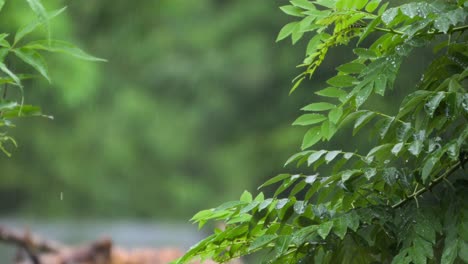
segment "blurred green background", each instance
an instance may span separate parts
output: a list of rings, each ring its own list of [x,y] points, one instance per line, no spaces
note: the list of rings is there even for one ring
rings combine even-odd
[[[48,56],[53,83],[37,80],[28,82],[26,88],[26,102],[42,106],[44,113],[54,115],[54,120],[35,118],[20,121],[15,129],[8,132],[20,142],[11,159],[0,155],[0,215],[51,218],[107,218],[178,219],[186,222],[195,212],[239,197],[244,189],[254,192],[259,184],[279,172],[300,170],[282,166],[288,157],[298,151],[306,128],[289,126],[300,113],[299,109],[314,100],[313,91],[326,87],[324,81],[334,73],[334,67],[354,57],[350,49],[340,48],[331,51],[327,62],[311,81],[305,83],[292,95],[288,96],[292,79],[301,71],[294,67],[301,62],[307,43],[303,41],[294,46],[288,41],[274,44],[278,30],[292,18],[282,14],[278,7],[288,1],[168,0],[144,1],[44,0],[44,5],[50,10],[68,6],[67,11],[52,21],[52,37],[73,42],[93,55],[107,59],[108,63],[90,63],[59,55]],[[9,0],[0,15],[1,31],[11,32],[35,18],[24,1]],[[414,64],[404,66],[406,70],[389,98],[376,97],[371,103],[395,112],[399,89],[415,89],[405,86],[425,66],[423,57]],[[359,142],[369,142],[363,138],[350,139],[350,134],[341,134],[334,143],[323,147],[354,150]],[[35,38],[46,33],[42,30],[36,33]],[[26,65],[12,65],[18,69]]]
[[[298,93],[288,98],[290,80],[296,75],[295,66],[303,55],[303,48],[290,48],[288,43],[274,44],[276,33],[288,18],[279,11],[277,2],[269,1],[191,1],[177,0],[141,1],[68,1],[48,0],[43,3],[50,11],[68,5],[67,11],[51,21],[53,38],[69,40],[94,55],[107,59],[108,63],[91,63],[60,55],[47,56],[53,81],[52,86],[42,79],[28,82],[26,88],[26,102],[42,106],[44,112],[55,117],[54,121],[38,118],[20,121],[15,129],[9,132],[20,143],[12,158],[0,156],[0,214],[41,217],[96,217],[177,218],[187,220],[197,211],[238,197],[245,188],[252,191],[266,178],[280,171],[286,158],[298,148],[303,130],[291,128],[290,124],[298,113],[298,108],[309,99]],[[11,32],[35,18],[25,1],[8,1],[1,14],[2,30]],[[46,34],[44,29],[31,38]],[[15,69],[27,66],[14,64]]]

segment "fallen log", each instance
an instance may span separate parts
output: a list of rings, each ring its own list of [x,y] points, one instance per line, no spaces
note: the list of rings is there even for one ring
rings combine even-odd
[[[85,245],[72,247],[55,241],[45,239],[33,234],[28,230],[23,232],[0,226],[0,242],[17,245],[18,253],[12,263],[17,264],[166,264],[171,262],[182,256],[183,252],[176,248],[158,248],[136,249],[130,250],[114,246],[110,238],[105,238],[89,243]],[[240,260],[229,263],[234,264],[241,264]],[[205,261],[204,264],[211,264],[216,263],[211,261]],[[199,262],[193,262],[190,264],[195,264]]]

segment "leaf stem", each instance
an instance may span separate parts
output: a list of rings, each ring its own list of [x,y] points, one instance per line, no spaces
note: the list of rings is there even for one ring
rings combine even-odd
[[[373,28],[377,31],[385,32],[387,33],[391,33],[399,35],[404,35],[405,33],[401,31],[399,31],[392,29],[377,27]]]
[[[468,30],[468,25],[465,25],[463,26],[452,28],[453,29],[448,32],[452,33],[457,32],[462,32],[466,30]],[[439,32],[439,34],[440,34],[444,32]]]
[[[456,32],[462,32],[466,30],[468,30],[468,25],[463,25],[465,26],[455,27],[453,28],[447,32],[439,31],[430,32],[415,34],[418,35],[433,35],[448,34]],[[389,28],[375,27],[374,29],[377,31],[385,32],[387,33],[391,33],[399,35],[405,35],[405,32],[400,31]]]
[[[444,173],[440,176],[432,181],[430,183],[427,187],[424,187],[416,192],[397,203],[392,206],[392,209],[395,209],[401,207],[413,199],[417,199],[418,196],[431,189],[436,185],[441,182],[461,167],[461,162],[459,161],[452,166]]]

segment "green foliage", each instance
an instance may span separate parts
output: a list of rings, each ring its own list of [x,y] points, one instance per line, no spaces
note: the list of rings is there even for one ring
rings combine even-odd
[[[391,8],[384,1],[316,0],[292,0],[290,5],[281,7],[282,12],[300,19],[283,26],[277,40],[291,37],[293,44],[311,34],[302,68],[304,72],[296,78],[292,93],[306,77],[310,77],[323,62],[329,50],[338,45],[359,44],[354,50],[355,59],[337,67],[338,73],[326,82],[327,88],[314,92],[325,100],[314,102],[301,109],[308,112],[297,119],[293,124],[310,127],[303,138],[302,151],[292,156],[286,164],[306,165],[316,170],[323,166],[321,174],[281,174],[267,181],[260,187],[277,186],[272,198],[265,198],[261,191],[254,199],[250,193],[244,193],[238,201],[233,201],[195,215],[192,220],[202,226],[209,220],[225,221],[227,226],[193,246],[178,263],[183,263],[197,256],[214,259],[220,262],[259,251],[266,252],[265,263],[452,263],[467,262],[468,186],[464,166],[467,160],[468,108],[467,77],[468,54],[466,17],[468,10],[468,1],[411,2]],[[434,58],[418,82],[406,85],[404,97],[396,114],[379,111],[377,107],[368,107],[367,101],[374,96],[388,97],[388,90],[392,90],[403,61],[414,51],[426,47],[434,47]],[[373,145],[366,154],[353,151],[311,149],[318,143],[331,140],[339,130],[345,131],[350,125],[354,136],[371,138]]]
[[[0,69],[3,74],[0,78],[0,84],[3,85],[0,101],[0,127],[3,131],[0,130],[0,150],[9,157],[10,153],[6,147],[6,143],[11,143],[16,146],[16,141],[4,130],[15,126],[14,119],[32,116],[52,117],[43,115],[39,107],[24,104],[24,80],[38,77],[29,71],[20,73],[15,71],[12,66],[21,63],[27,64],[48,81],[51,82],[48,67],[42,53],[44,51],[65,53],[85,60],[102,61],[102,59],[96,58],[87,54],[70,43],[51,39],[50,26],[50,20],[64,11],[65,8],[48,13],[42,4],[40,0],[25,0],[37,18],[27,25],[18,29],[14,35],[14,38],[8,37],[13,34],[0,32]],[[41,26],[45,26],[47,32],[48,38],[44,40],[21,41],[26,37]],[[19,96],[11,96],[8,91],[9,87],[13,88],[17,88],[21,91]],[[3,7],[6,1],[0,1],[0,12]]]

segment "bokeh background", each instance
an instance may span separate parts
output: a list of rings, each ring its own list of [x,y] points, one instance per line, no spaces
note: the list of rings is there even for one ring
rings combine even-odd
[[[66,1],[48,0],[42,2],[51,10],[68,5],[67,12],[51,21],[53,37],[71,41],[93,55],[107,59],[108,63],[92,63],[61,55],[47,56],[53,81],[52,86],[42,79],[29,82],[25,92],[27,102],[42,106],[44,112],[54,116],[54,120],[35,118],[22,121],[10,133],[19,141],[19,147],[13,150],[13,158],[0,157],[0,211],[2,215],[16,214],[30,216],[88,218],[127,217],[169,219],[188,219],[197,211],[238,197],[244,189],[254,191],[263,180],[281,171],[285,160],[298,149],[304,129],[289,126],[299,113],[298,109],[312,99],[305,89],[288,97],[291,80],[299,71],[295,69],[304,54],[304,47],[292,47],[286,42],[275,44],[276,33],[290,19],[278,9],[278,3],[273,1],[222,1],[204,0],[196,1],[174,0],[144,1]],[[24,1],[8,1],[1,15],[3,28],[11,31],[35,18]],[[31,38],[45,34],[44,29]]]
[[[0,217],[14,224],[26,218],[49,223],[53,221],[133,221],[185,223],[196,212],[239,197],[243,190],[256,191],[256,187],[269,177],[281,172],[304,171],[293,167],[283,168],[285,160],[298,150],[306,128],[290,125],[300,113],[299,108],[315,100],[314,91],[325,87],[324,80],[332,76],[337,65],[354,57],[349,48],[336,48],[330,52],[328,60],[312,80],[305,83],[289,97],[290,81],[301,71],[295,67],[303,58],[307,41],[303,40],[294,46],[288,40],[275,44],[276,34],[283,25],[293,19],[281,13],[278,7],[288,1],[255,0],[196,0],[117,1],[113,0],[42,0],[49,11],[68,5],[67,11],[51,22],[53,37],[71,41],[93,55],[107,59],[107,63],[92,63],[61,55],[47,56],[53,83],[38,79],[28,82],[25,90],[26,102],[42,106],[44,113],[55,116],[54,120],[35,118],[19,121],[16,128],[9,131],[19,143],[11,158],[0,155]],[[404,65],[404,74],[398,81],[395,89],[388,98],[375,97],[370,103],[387,110],[397,111],[398,90],[415,88],[407,86],[425,66],[425,58],[431,53],[420,51],[416,63]],[[25,1],[9,0],[0,14],[0,30],[12,32],[34,18]],[[323,143],[322,147],[352,150],[369,143],[367,138],[350,138],[349,134],[341,133],[332,144]],[[32,38],[45,37],[45,30],[39,30]],[[19,64],[13,66],[18,69],[27,66]]]

